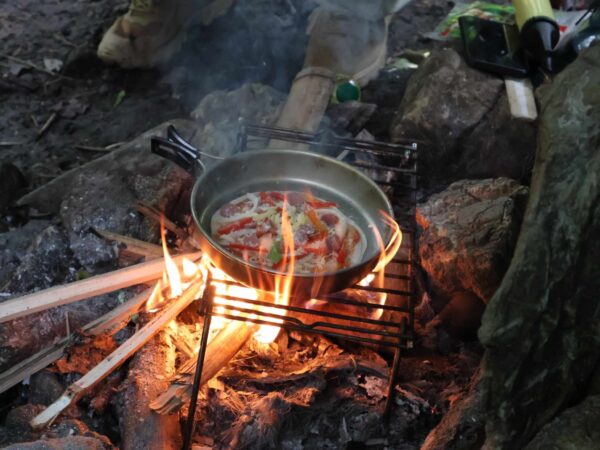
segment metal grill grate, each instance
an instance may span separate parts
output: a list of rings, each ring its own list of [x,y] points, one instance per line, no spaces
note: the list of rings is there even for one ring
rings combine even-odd
[[[204,317],[204,325],[184,441],[189,444],[193,432],[195,411],[200,379],[212,316],[218,316],[233,320],[242,320],[260,324],[273,325],[276,319],[281,328],[324,335],[356,342],[391,347],[394,351],[394,359],[388,383],[388,394],[383,415],[388,416],[393,398],[394,384],[399,368],[401,348],[412,348],[414,341],[414,306],[413,255],[415,223],[414,209],[416,202],[417,172],[417,144],[410,142],[392,144],[372,141],[344,138],[327,133],[309,133],[293,130],[252,125],[245,125],[238,139],[238,151],[251,151],[255,148],[264,148],[267,142],[280,143],[288,148],[300,146],[335,157],[360,169],[378,184],[387,195],[394,209],[394,213],[403,235],[402,246],[386,268],[383,286],[372,285],[364,286],[356,285],[342,292],[322,296],[314,300],[336,305],[336,311],[319,310],[308,307],[279,305],[275,306],[269,302],[219,295],[222,300],[217,307],[214,302],[215,292],[213,281],[209,279],[199,308]],[[384,306],[364,299],[386,293],[387,299]],[[269,312],[242,307],[236,301],[257,307],[270,307]],[[305,299],[292,299],[289,305],[306,304]],[[384,310],[379,318],[368,317],[376,310]],[[244,286],[234,281],[219,281],[221,283]]]

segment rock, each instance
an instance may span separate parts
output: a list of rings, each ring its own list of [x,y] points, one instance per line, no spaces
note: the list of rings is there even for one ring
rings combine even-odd
[[[419,256],[420,264],[427,273],[433,292],[442,299],[447,299],[455,293],[464,291],[473,293],[484,302],[488,302],[500,282],[509,263],[519,230],[522,213],[527,196],[527,188],[512,180],[504,178],[480,180],[464,180],[451,184],[445,191],[431,196],[425,203],[418,205],[417,212]]]
[[[535,129],[533,125],[514,120],[510,115],[502,80],[469,67],[457,52],[448,48],[433,53],[421,65],[411,78],[390,128],[391,141],[410,138],[428,142],[419,147],[420,173],[427,175],[426,179],[448,182],[462,178],[499,177],[511,177],[521,180],[526,179],[533,159]]]
[[[381,70],[378,77],[368,83],[362,90],[362,101],[375,104],[376,108],[365,127],[379,140],[389,140],[390,127],[396,111],[403,98],[409,79],[416,70],[410,69],[398,69],[390,67]]]
[[[543,427],[535,437],[523,450],[545,450],[549,449],[558,450],[596,450],[600,441],[600,429],[598,425],[600,422],[600,396],[597,395],[588,397],[577,405],[566,410],[553,420]]]
[[[357,101],[349,101],[341,103],[329,105],[325,116],[321,126],[325,123],[333,131],[338,134],[342,134],[349,133],[353,136],[357,135],[364,127],[376,109],[377,105],[369,103],[364,103]]]
[[[14,293],[26,292],[35,289],[43,289],[62,282],[68,274],[72,259],[65,230],[61,226],[50,225],[35,237],[29,248],[25,252],[19,265],[14,272],[9,282],[2,287],[3,292]]]
[[[46,220],[31,220],[22,227],[16,228],[5,233],[0,233],[0,286],[4,286],[12,277],[14,272],[27,254],[27,250],[31,245],[32,241],[46,228],[52,223]]]
[[[32,432],[29,422],[44,409],[44,405],[26,404],[17,407],[9,411],[6,417],[4,425],[9,428],[15,430],[19,430],[19,433],[27,434]]]
[[[58,380],[57,376],[53,373],[47,370],[43,370],[31,376],[29,383],[28,396],[28,401],[34,404],[49,405],[55,401],[63,393],[64,388]]]
[[[473,378],[468,391],[461,394],[451,405],[439,424],[429,433],[420,449],[422,450],[479,450],[485,439],[485,411],[482,407],[481,393],[479,381],[481,376],[479,371]]]
[[[19,169],[14,164],[4,162],[0,164],[0,211],[1,211],[15,201],[18,197],[21,190],[25,187],[26,183],[25,178]]]
[[[15,444],[5,447],[5,450],[108,450],[117,449],[115,447],[92,437],[75,436],[71,437],[68,437],[56,439],[44,439],[32,442]]]
[[[169,208],[174,206],[181,195],[191,185],[191,177],[171,162],[150,153],[150,136],[163,134],[167,124],[175,124],[184,137],[193,134],[194,124],[184,120],[173,120],[148,131],[117,150],[76,169],[70,171],[20,199],[18,203],[30,205],[48,212],[59,213],[68,234],[70,247],[77,260],[90,272],[112,265],[116,256],[111,245],[91,232],[92,226],[149,241],[157,238],[157,225],[136,212],[134,207],[136,200],[151,203],[168,214]]]
[[[438,316],[444,329],[453,337],[463,340],[473,340],[477,338],[477,332],[481,324],[481,320],[485,307],[484,303],[474,294],[467,292],[457,292],[452,297],[449,302],[440,312]]]
[[[200,149],[209,154],[223,157],[231,155],[236,151],[238,136],[242,122],[261,125],[274,125],[278,117],[286,96],[282,93],[268,86],[255,83],[253,84],[245,84],[236,90],[228,91],[215,91],[204,97],[192,113],[192,118],[196,120],[200,127],[197,144]]]
[[[65,226],[69,231],[70,247],[75,257],[88,271],[94,271],[104,264],[109,264],[118,258],[112,243],[89,232],[93,228],[107,230],[126,235],[139,236],[143,234],[144,219],[134,209],[136,199],[134,193],[127,187],[127,179],[116,177],[110,172],[98,171],[91,177],[83,171],[75,177],[73,185],[61,205],[60,216]]]
[[[466,178],[508,177],[519,181],[528,184],[535,157],[536,129],[534,124],[512,118],[506,93],[502,92],[493,107],[460,144],[460,160],[454,170]]]
[[[594,371],[600,365],[600,309],[597,302],[600,288],[600,190],[598,179],[600,168],[600,92],[597,87],[600,76],[600,46],[596,45],[586,50],[540,93],[540,111],[538,145],[529,201],[518,240],[510,266],[501,284],[487,306],[479,333],[480,340],[486,349],[484,357],[484,406],[488,413],[485,448],[502,450],[524,447],[548,421],[587,393]]]

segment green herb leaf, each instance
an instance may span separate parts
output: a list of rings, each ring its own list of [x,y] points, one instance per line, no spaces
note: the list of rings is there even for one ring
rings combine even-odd
[[[125,90],[120,90],[117,94],[115,99],[113,107],[117,107],[120,103],[121,104],[124,99],[126,92]]]
[[[276,240],[273,244],[267,256],[268,259],[274,264],[275,264],[279,263],[282,259],[281,242],[280,240]]]

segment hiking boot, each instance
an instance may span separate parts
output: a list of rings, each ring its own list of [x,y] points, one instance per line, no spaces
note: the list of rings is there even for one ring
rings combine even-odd
[[[128,12],[117,19],[105,34],[99,45],[97,52],[98,57],[106,63],[113,63],[125,68],[147,68],[168,61],[179,49],[184,41],[188,26],[193,23],[209,24],[215,19],[223,15],[231,8],[235,0],[132,0]]]

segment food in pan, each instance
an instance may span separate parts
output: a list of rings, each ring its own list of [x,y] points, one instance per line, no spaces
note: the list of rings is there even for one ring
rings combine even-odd
[[[292,191],[265,191],[245,194],[223,205],[213,215],[211,221],[211,235],[222,247],[233,254],[241,257],[249,263],[269,269],[287,272],[293,260],[293,273],[308,274],[332,272],[360,263],[366,250],[366,238],[358,226],[348,217],[341,212],[336,203],[316,198],[310,194]]]

